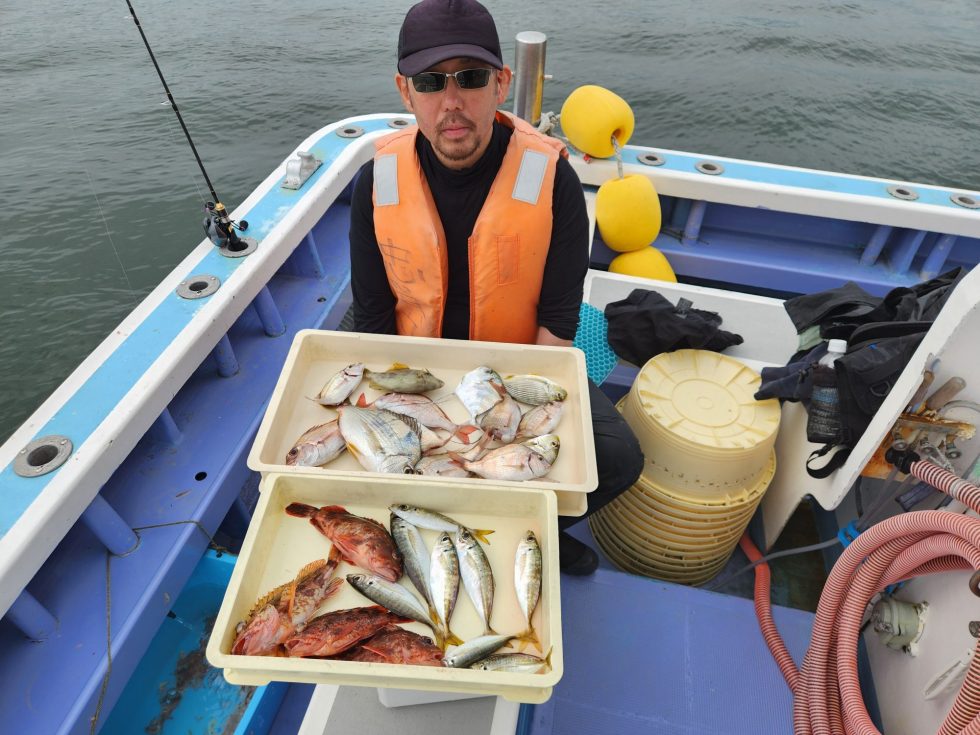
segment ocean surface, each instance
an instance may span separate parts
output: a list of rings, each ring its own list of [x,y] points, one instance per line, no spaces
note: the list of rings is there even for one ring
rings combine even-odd
[[[549,36],[544,109],[558,110],[569,91],[584,83],[608,86],[630,102],[637,118],[633,142],[659,147],[980,190],[980,23],[975,0],[930,3],[908,0],[700,0],[624,0],[616,2],[488,0],[501,36],[505,61],[513,63],[516,32],[540,30]],[[75,2],[4,0],[0,7],[0,440],[5,439],[165,275],[200,242],[205,185],[123,0]],[[398,27],[410,2],[379,0],[337,4],[320,0],[199,2],[134,0],[137,13],[219,194],[232,209],[305,137],[331,121],[362,113],[401,111],[393,80]]]

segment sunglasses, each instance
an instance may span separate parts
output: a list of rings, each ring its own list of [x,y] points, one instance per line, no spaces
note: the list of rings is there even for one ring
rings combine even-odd
[[[449,77],[453,77],[460,89],[474,89],[486,87],[489,82],[492,70],[487,68],[476,68],[472,69],[466,69],[451,73],[435,72],[424,72],[410,77],[416,91],[422,93],[429,93],[440,92],[445,89]]]

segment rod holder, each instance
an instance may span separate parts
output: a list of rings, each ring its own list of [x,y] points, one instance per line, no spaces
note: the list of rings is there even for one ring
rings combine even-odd
[[[535,126],[539,124],[541,116],[547,36],[543,33],[535,31],[524,31],[517,34],[515,41],[514,108],[514,114]]]

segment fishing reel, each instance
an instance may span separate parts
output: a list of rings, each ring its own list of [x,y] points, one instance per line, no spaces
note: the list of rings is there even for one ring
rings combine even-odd
[[[205,205],[206,215],[203,221],[204,232],[214,245],[221,249],[223,253],[233,257],[239,257],[253,251],[256,243],[250,238],[240,238],[235,231],[245,231],[248,227],[247,221],[243,220],[237,223],[230,219],[224,205],[220,202],[207,201]]]

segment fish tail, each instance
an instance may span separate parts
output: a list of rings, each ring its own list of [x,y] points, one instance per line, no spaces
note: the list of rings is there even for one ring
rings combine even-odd
[[[447,453],[454,464],[461,468],[465,469],[465,464],[467,460],[459,454],[451,451]]]
[[[357,407],[366,408],[369,404],[364,393],[361,393],[357,400],[356,405]]]
[[[445,643],[448,645],[461,646],[464,642],[464,640],[460,638],[454,633],[451,630],[447,625],[445,632]]]
[[[552,668],[551,659],[553,651],[553,647],[550,647],[544,659],[545,663],[549,670]]]
[[[302,503],[290,503],[285,509],[285,511],[288,515],[296,517],[311,517],[317,512],[318,508]]]
[[[459,425],[456,429],[453,435],[459,439],[463,444],[470,444],[470,440],[469,438],[472,433],[479,430],[479,427],[472,425]]]
[[[515,638],[517,639],[519,646],[519,650],[524,651],[528,644],[534,645],[540,652],[541,648],[540,643],[537,635],[532,625],[524,632]]]
[[[473,536],[487,545],[490,545],[490,542],[487,538],[488,535],[494,533],[494,530],[488,529],[477,529],[468,529]]]
[[[325,600],[335,594],[340,588],[343,584],[344,580],[343,578],[334,578],[328,585],[325,592],[324,599]]]
[[[327,565],[335,572],[341,561],[343,560],[343,556],[339,548],[334,544],[333,544],[329,553],[327,561]]]

